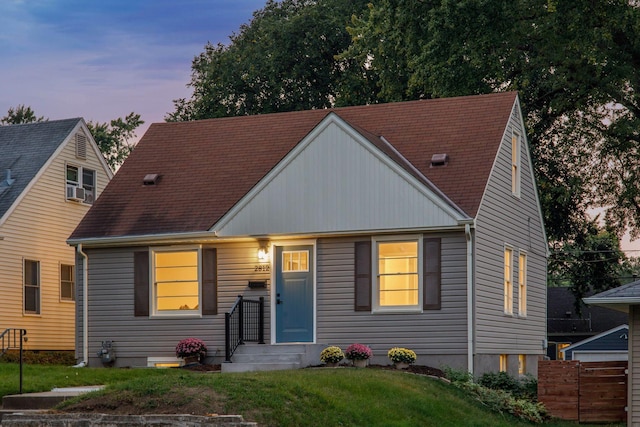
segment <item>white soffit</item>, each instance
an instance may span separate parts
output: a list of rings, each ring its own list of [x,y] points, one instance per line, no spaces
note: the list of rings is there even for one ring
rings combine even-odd
[[[335,114],[330,114],[285,157],[282,161],[212,228],[220,236],[242,236],[276,234],[343,233],[350,231],[423,228],[454,227],[467,218],[391,159]]]

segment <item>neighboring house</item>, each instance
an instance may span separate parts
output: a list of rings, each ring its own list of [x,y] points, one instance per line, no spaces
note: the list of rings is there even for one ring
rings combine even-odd
[[[628,317],[625,313],[602,307],[587,305],[580,301],[580,315],[576,311],[575,297],[568,287],[552,287],[547,290],[547,329],[548,345],[547,356],[552,360],[562,360],[563,355],[562,351],[571,345],[591,338],[604,332],[618,327],[627,323]]]
[[[28,124],[0,126],[0,297],[2,301],[0,312],[0,333],[9,328],[27,329],[26,349],[41,350],[73,350],[75,346],[75,250],[66,243],[69,234],[73,231],[112,176],[111,172],[96,145],[82,118]]]
[[[78,357],[92,365],[100,365],[95,355],[103,341],[113,341],[118,366],[146,366],[153,360],[172,357],[178,340],[191,336],[202,338],[219,357],[225,349],[225,317],[239,294],[250,299],[265,297],[266,344],[311,343],[345,346],[358,341],[373,348],[375,363],[389,363],[385,353],[393,346],[411,347],[418,355],[418,363],[437,367],[445,365],[478,373],[502,370],[536,373],[546,337],[546,240],[520,106],[516,92],[487,95],[183,122],[153,124],[69,240],[83,256],[86,277],[79,289],[89,302],[86,317],[78,304]]]
[[[583,362],[612,361],[626,361],[628,358],[628,325],[624,324],[584,340],[575,343],[567,347],[562,350],[564,360],[579,360]]]
[[[617,288],[611,289],[584,299],[584,303],[596,305],[613,309],[628,313],[629,324],[628,359],[629,363],[628,372],[628,414],[627,425],[632,426],[640,425],[640,312],[640,281],[635,281]]]

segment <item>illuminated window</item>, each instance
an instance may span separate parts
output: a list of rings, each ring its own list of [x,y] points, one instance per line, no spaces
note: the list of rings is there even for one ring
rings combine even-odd
[[[70,265],[60,264],[60,299],[64,301],[75,301],[75,289],[74,270],[74,266]]]
[[[521,158],[520,154],[521,148],[521,138],[519,133],[513,132],[511,145],[512,157],[512,194],[515,196],[520,197],[521,177]]]
[[[526,355],[522,354],[521,353],[518,357],[518,371],[519,375],[523,375],[526,374]]]
[[[559,360],[565,360],[564,353],[563,354],[562,350],[570,346],[572,344],[568,343],[558,343],[556,346],[557,351],[556,355],[556,359]]]
[[[508,366],[508,355],[506,354],[500,354],[499,359],[499,371],[502,372],[507,372]]]
[[[154,265],[153,269],[154,277],[153,297],[155,314],[200,314],[200,286],[198,262],[199,258],[199,250],[195,250],[167,251],[155,251],[153,255]]]
[[[303,250],[301,251],[283,251],[282,256],[283,260],[282,267],[282,272],[305,272],[309,271],[309,251]]]
[[[419,309],[421,296],[420,281],[420,239],[413,239],[409,240],[376,240],[376,257],[377,279],[376,283],[377,289],[376,296],[378,309]]]
[[[509,315],[513,314],[513,250],[509,247],[505,247],[504,252],[504,312]]]
[[[527,315],[527,256],[525,252],[520,251],[519,256],[519,278],[519,292],[518,297],[519,315],[523,317]]]

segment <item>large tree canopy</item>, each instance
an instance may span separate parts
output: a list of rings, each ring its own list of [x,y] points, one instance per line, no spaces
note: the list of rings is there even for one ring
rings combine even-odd
[[[287,0],[269,3],[225,45],[208,45],[192,64],[192,98],[175,101],[176,110],[167,117],[169,121],[316,108],[338,105],[396,101],[517,90],[521,98],[546,226],[552,251],[551,267],[561,269],[560,277],[569,276],[586,284],[580,271],[603,272],[610,287],[616,284],[615,266],[621,265],[619,257],[603,257],[599,260],[575,256],[567,258],[565,253],[594,252],[593,248],[615,245],[624,230],[629,229],[633,236],[640,236],[640,94],[640,9],[635,1],[481,0],[381,0],[368,4],[346,0]],[[591,207],[605,207],[606,231],[592,221],[587,213]],[[602,284],[591,284],[590,289],[602,289]],[[595,262],[602,262],[602,269],[592,268]]]
[[[9,108],[6,116],[0,118],[0,125],[4,125],[21,124],[29,123],[46,121],[45,117],[37,117],[31,107],[23,105],[19,105],[15,108]]]

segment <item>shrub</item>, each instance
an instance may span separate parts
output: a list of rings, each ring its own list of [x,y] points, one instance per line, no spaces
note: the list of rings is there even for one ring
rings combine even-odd
[[[465,383],[473,381],[473,376],[468,371],[456,370],[450,367],[446,366],[442,368],[445,376],[445,377],[453,383]]]
[[[528,374],[520,379],[517,379],[505,372],[500,372],[496,373],[486,373],[477,379],[477,383],[482,386],[492,389],[510,392],[514,397],[533,401],[537,401],[537,380],[532,375]]]
[[[200,358],[206,357],[207,349],[205,343],[201,340],[197,338],[188,338],[180,341],[175,348],[176,356],[182,358],[196,356]]]
[[[325,363],[338,363],[344,359],[344,353],[339,347],[335,346],[329,346],[322,350],[320,357],[321,361]]]
[[[354,343],[347,347],[345,354],[346,358],[350,360],[365,360],[371,358],[373,354],[371,349],[367,346],[359,343]]]
[[[74,351],[48,351],[26,350],[23,353],[23,362],[27,364],[40,365],[55,365],[72,366],[76,364],[77,362]],[[19,351],[15,350],[10,350],[0,357],[0,361],[8,363],[19,363],[20,358]]]
[[[415,362],[417,358],[416,353],[412,350],[404,348],[394,347],[389,350],[387,355],[390,360],[394,363],[406,363],[411,364]]]

